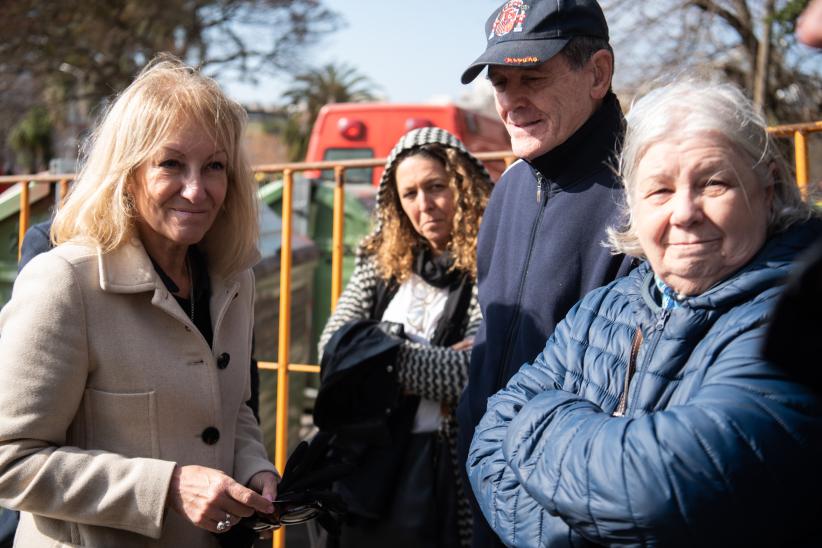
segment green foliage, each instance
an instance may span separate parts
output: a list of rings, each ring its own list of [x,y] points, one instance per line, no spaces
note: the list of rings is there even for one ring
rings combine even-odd
[[[45,107],[41,106],[34,106],[26,114],[11,130],[8,137],[8,144],[17,154],[18,162],[26,166],[29,172],[33,173],[38,170],[38,166],[46,166],[51,157],[52,133],[52,125],[50,117]]]
[[[323,6],[321,0],[75,0],[71,3],[37,0],[3,1],[3,38],[0,42],[0,101],[4,85],[23,73],[62,90],[65,100],[84,99],[93,105],[124,88],[143,65],[160,52],[169,52],[212,73],[225,72],[250,79],[260,72],[272,73],[291,68],[293,61],[321,36],[338,28],[338,16]]]
[[[304,161],[310,135],[310,125],[307,130],[304,123],[302,123],[297,116],[292,115],[284,123],[282,129],[282,138],[288,149],[288,157],[289,161],[295,162]]]
[[[776,10],[773,19],[782,35],[789,35],[795,33],[796,22],[799,16],[807,6],[811,0],[788,0],[783,7]]]
[[[309,70],[296,76],[293,83],[283,94],[290,116],[282,129],[283,139],[289,150],[289,156],[292,161],[300,161],[304,159],[311,130],[321,108],[327,104],[372,101],[376,99],[374,92],[376,87],[369,78],[361,74],[354,68],[345,64],[334,65],[329,63],[321,67]]]

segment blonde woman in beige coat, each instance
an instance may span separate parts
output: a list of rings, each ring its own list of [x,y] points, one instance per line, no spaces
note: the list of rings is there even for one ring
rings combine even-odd
[[[22,511],[14,546],[177,547],[218,546],[217,534],[230,530],[242,516],[272,511],[278,477],[264,450],[258,425],[245,402],[250,396],[249,370],[254,292],[251,267],[258,258],[255,189],[240,143],[246,115],[240,106],[226,97],[214,82],[171,58],[153,62],[113,103],[91,139],[85,164],[64,206],[58,212],[51,235],[57,248],[32,260],[19,275],[11,300],[0,315],[0,504]]]

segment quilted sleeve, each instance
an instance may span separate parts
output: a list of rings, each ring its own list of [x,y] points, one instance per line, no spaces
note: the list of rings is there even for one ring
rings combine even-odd
[[[561,387],[565,376],[564,360],[569,339],[569,334],[578,309],[578,304],[557,327],[542,352],[532,364],[525,364],[509,382],[505,389],[489,399],[487,411],[477,427],[469,452],[467,471],[478,504],[491,527],[506,544],[519,547],[540,546],[564,546],[574,534],[560,518],[550,514],[540,500],[533,496],[524,488],[515,470],[509,465],[507,456],[503,451],[503,444],[509,436],[512,422],[529,402],[546,391],[555,392]]]

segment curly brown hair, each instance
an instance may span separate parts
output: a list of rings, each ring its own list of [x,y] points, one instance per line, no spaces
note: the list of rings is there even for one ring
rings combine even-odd
[[[447,171],[449,187],[455,192],[455,213],[452,223],[451,239],[446,247],[454,259],[452,268],[467,272],[472,279],[476,280],[476,243],[480,224],[492,187],[491,180],[464,154],[456,149],[438,144],[428,144],[408,150],[399,157],[389,166],[385,205],[377,213],[377,221],[382,228],[364,240],[362,248],[364,252],[375,256],[380,275],[386,280],[393,278],[402,283],[412,274],[415,251],[430,245],[414,228],[401,206],[395,179],[397,166],[408,157],[420,155],[439,161]]]

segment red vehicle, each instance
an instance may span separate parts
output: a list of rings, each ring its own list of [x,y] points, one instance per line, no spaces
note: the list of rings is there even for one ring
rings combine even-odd
[[[386,157],[401,136],[411,129],[434,126],[448,130],[462,140],[468,150],[474,153],[510,150],[510,141],[506,129],[500,120],[453,105],[369,103],[339,103],[327,105],[321,109],[311,133],[305,161],[381,158]],[[365,168],[346,170],[346,181],[378,184],[383,168]],[[495,181],[504,169],[504,162],[491,162],[486,165]],[[331,179],[330,172],[323,175],[323,179]],[[306,174],[310,178],[316,178],[318,174]]]

